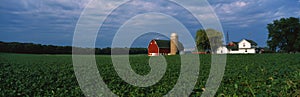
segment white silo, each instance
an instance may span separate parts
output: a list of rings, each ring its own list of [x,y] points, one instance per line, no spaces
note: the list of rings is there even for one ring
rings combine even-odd
[[[178,45],[178,35],[176,33],[172,33],[170,39],[171,39],[170,44],[170,55],[176,55],[176,54],[178,51],[177,47]]]

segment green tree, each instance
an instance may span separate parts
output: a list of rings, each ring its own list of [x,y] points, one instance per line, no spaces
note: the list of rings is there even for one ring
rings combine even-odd
[[[196,43],[198,50],[199,51],[212,50],[210,51],[215,52],[217,48],[221,46],[223,42],[223,34],[220,32],[216,30],[212,29],[208,29],[204,30],[205,29],[201,29],[197,31],[196,36]]]
[[[298,37],[297,35],[296,43],[294,45],[295,48],[299,53],[300,49],[300,32],[298,32]],[[299,26],[299,28],[300,28],[300,27]]]
[[[267,28],[269,32],[268,39],[267,43],[271,50],[275,51],[278,50],[286,52],[291,52],[300,51],[300,25],[299,18],[289,17],[291,18],[282,18],[279,20],[274,20],[273,23],[268,24],[267,27]]]
[[[206,33],[205,30],[201,29],[197,31],[196,36],[196,44],[199,52],[200,51],[206,51],[204,50],[209,49],[210,45],[209,46],[209,41]]]

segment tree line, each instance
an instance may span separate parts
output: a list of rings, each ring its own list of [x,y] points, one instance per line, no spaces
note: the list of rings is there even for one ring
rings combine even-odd
[[[72,54],[72,49],[74,49],[74,48],[81,51],[86,52],[93,50],[95,51],[95,54],[101,54],[105,55],[116,54],[147,54],[147,48],[108,48],[110,47],[102,48],[94,48],[96,49],[90,48],[84,48],[68,46],[64,46],[46,45],[30,43],[9,42],[4,42],[0,41],[0,52],[9,53],[17,53],[36,54]],[[112,50],[113,52],[113,53],[111,52]]]

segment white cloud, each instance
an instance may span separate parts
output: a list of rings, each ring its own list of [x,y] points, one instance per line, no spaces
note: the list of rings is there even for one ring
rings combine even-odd
[[[158,8],[159,7],[161,7],[156,4],[152,2],[138,1],[133,1],[132,5],[134,6],[138,6],[142,8],[139,9],[145,9],[152,10]]]
[[[297,14],[299,17],[300,15],[300,11],[294,13]]]
[[[251,25],[256,24],[266,24],[276,19],[284,17],[295,16],[300,15],[297,13],[300,7],[291,7],[289,6],[294,6],[296,5],[290,5],[295,3],[290,2],[285,2],[276,0],[273,2],[274,1],[262,0],[250,0],[246,1],[240,0],[239,1],[235,1],[227,3],[217,3],[213,4],[215,11],[216,9],[217,14],[225,26],[233,26],[231,27],[244,25],[243,27],[247,27],[245,25],[249,25],[248,27],[251,27]]]
[[[216,5],[215,8],[215,10],[219,10],[220,11],[228,14],[238,12],[236,11],[244,10],[242,9],[248,5],[248,3],[247,2],[241,1],[235,1],[237,2],[233,2],[225,4],[221,3]]]
[[[243,7],[247,5],[247,3],[246,2],[238,1],[234,3],[236,4],[235,5],[239,7]]]
[[[205,20],[213,19],[214,16],[215,18],[215,14],[211,13],[206,13],[208,14],[200,14],[197,16]]]

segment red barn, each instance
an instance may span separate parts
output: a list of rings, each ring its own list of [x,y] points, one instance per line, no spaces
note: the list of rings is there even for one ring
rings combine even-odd
[[[168,40],[157,40],[153,39],[155,40],[151,40],[148,46],[148,56],[157,56],[161,54],[164,55],[168,55],[170,52],[170,41]]]

